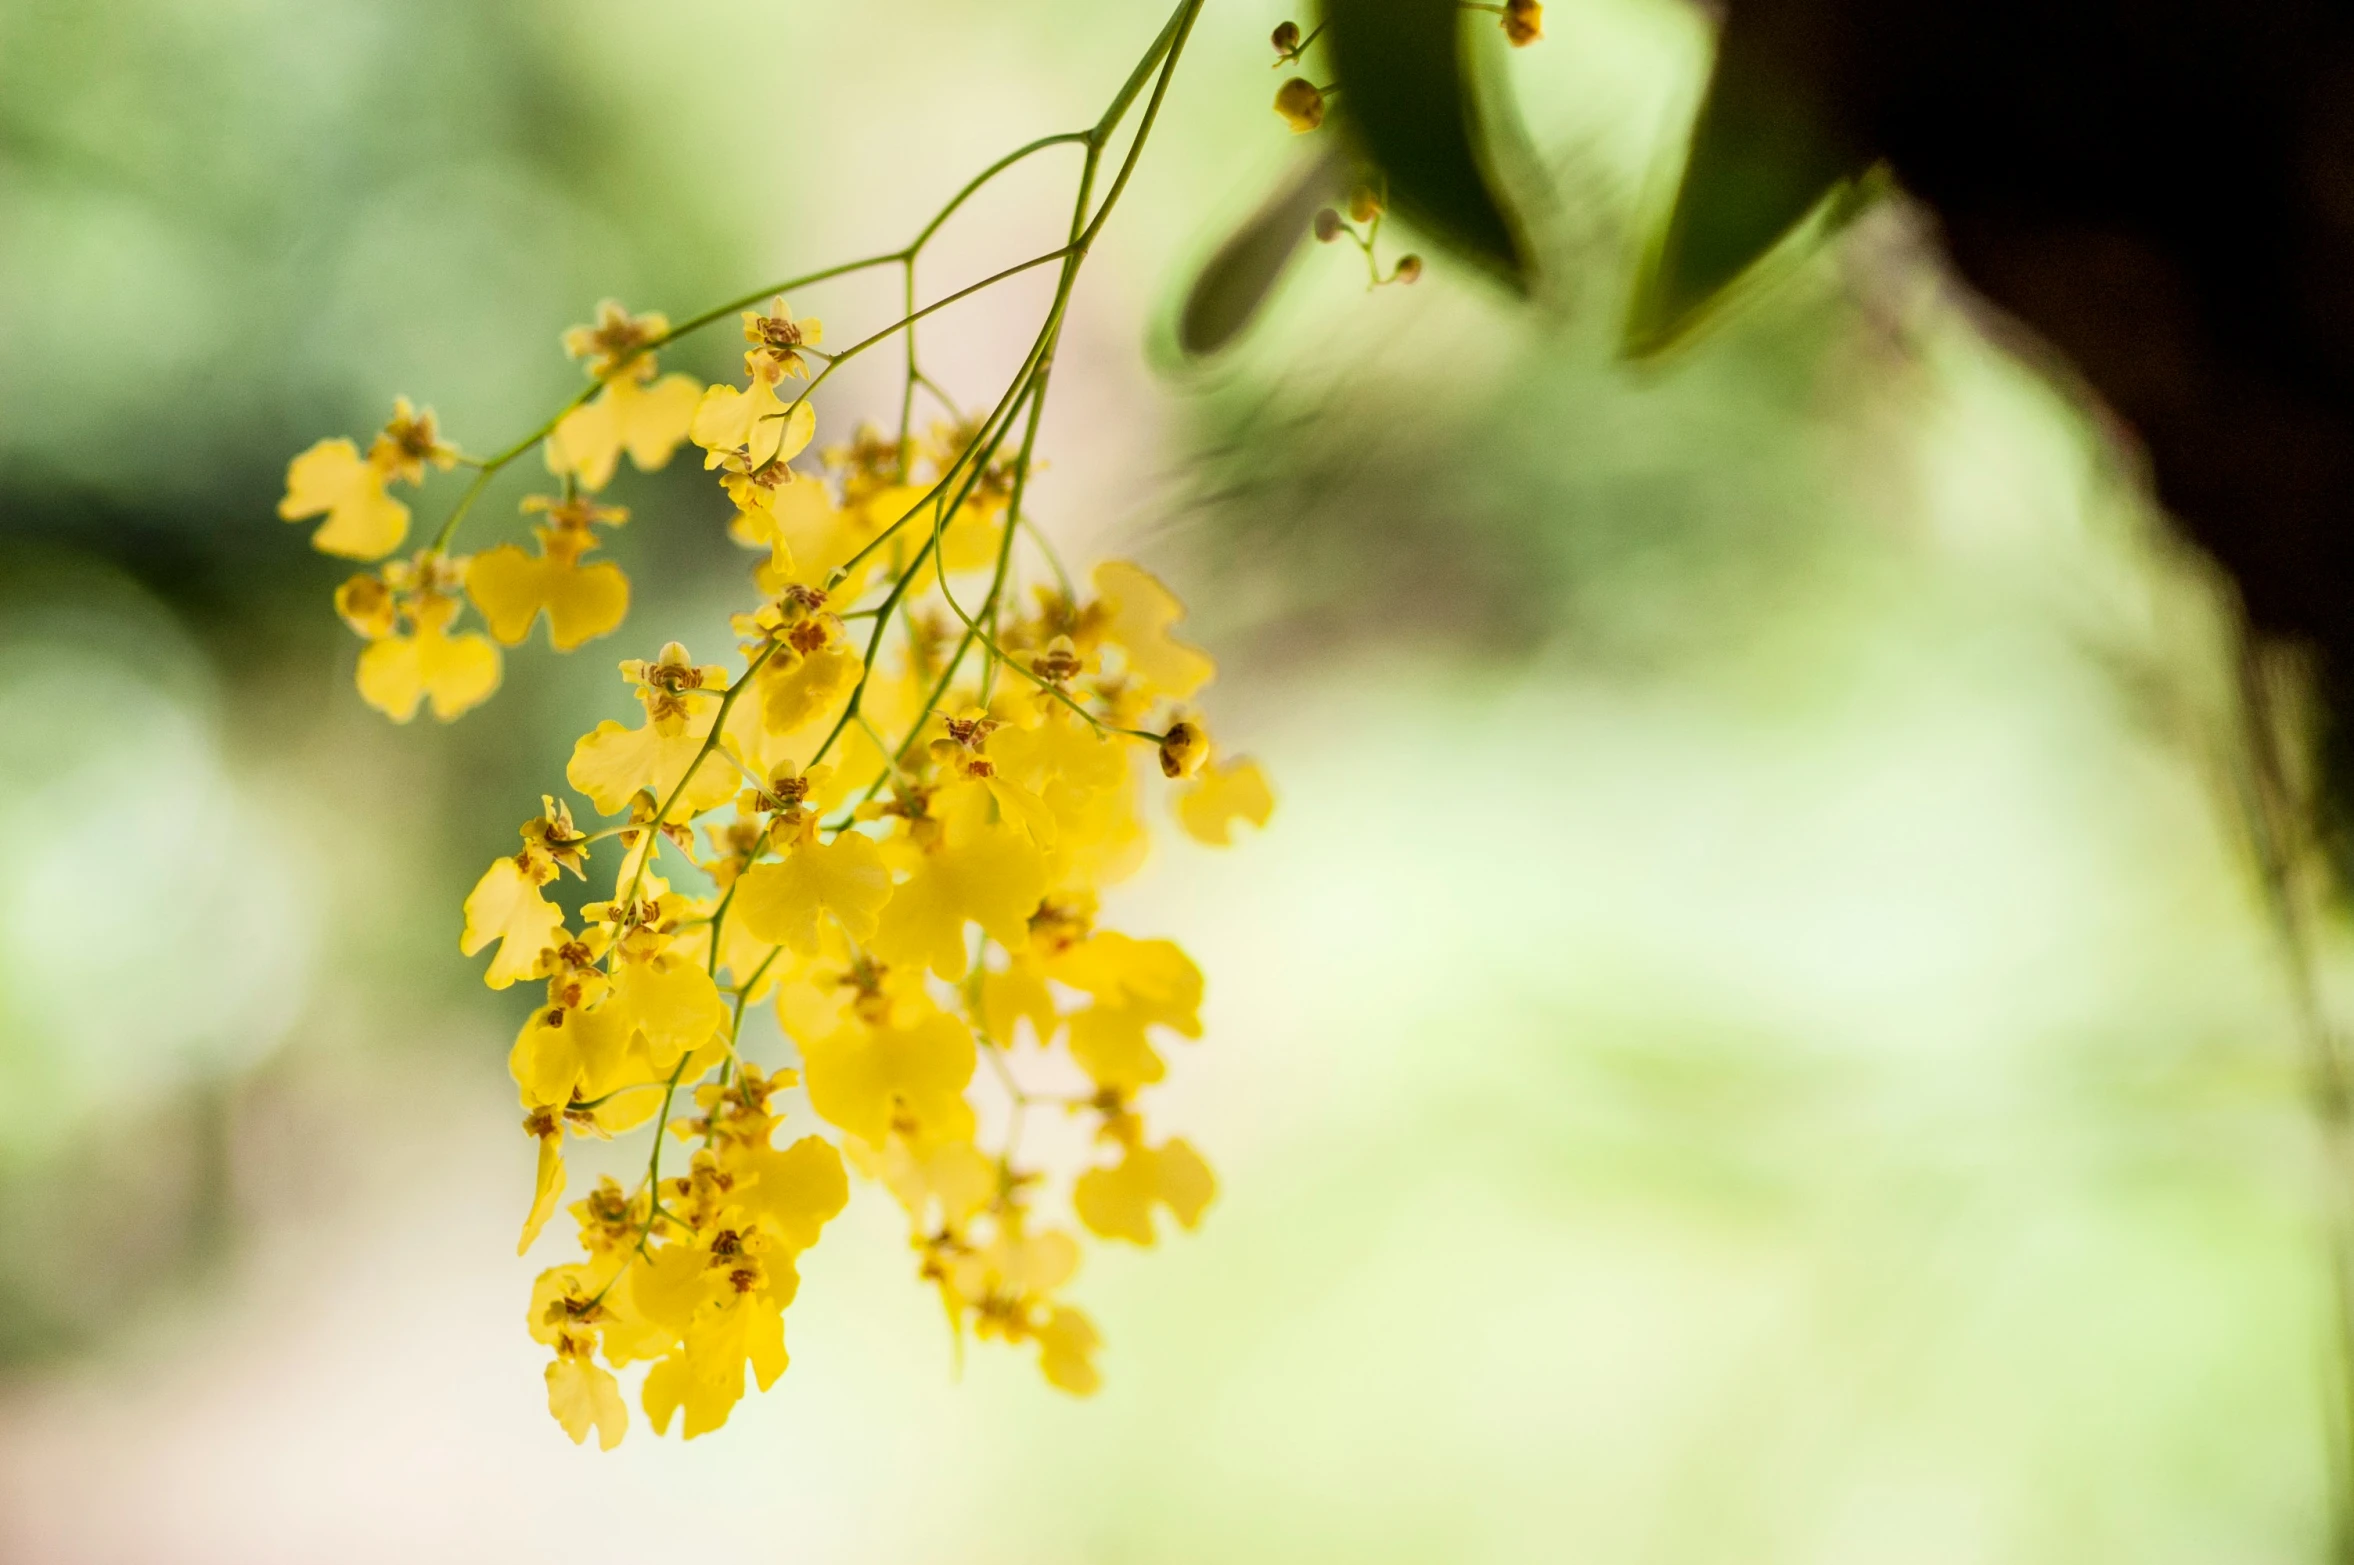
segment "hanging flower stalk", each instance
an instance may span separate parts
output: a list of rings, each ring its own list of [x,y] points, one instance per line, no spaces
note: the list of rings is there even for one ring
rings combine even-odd
[[[798,1290],[797,1260],[846,1204],[849,1172],[881,1184],[906,1211],[920,1284],[936,1292],[954,1334],[1031,1349],[1050,1384],[1079,1395],[1098,1387],[1096,1327],[1067,1297],[1085,1234],[1150,1247],[1162,1211],[1190,1230],[1216,1193],[1212,1172],[1188,1141],[1150,1128],[1144,1100],[1166,1073],[1168,1040],[1198,1038],[1203,977],[1178,945],[1101,927],[1097,899],[1145,858],[1148,789],[1165,789],[1182,831],[1212,845],[1270,817],[1273,795],[1253,762],[1218,752],[1197,706],[1214,664],[1175,633],[1183,606],[1140,565],[1105,560],[1080,583],[1065,574],[1025,502],[1071,289],[1144,150],[1202,0],[1183,0],[1096,123],[1021,146],[979,173],[900,250],[820,269],[674,324],[609,302],[564,340],[587,383],[538,429],[491,457],[470,458],[406,401],[369,447],[326,439],[293,460],[282,516],[312,519],[321,551],[385,564],[338,589],[336,610],[362,638],[358,693],[393,719],[454,718],[495,693],[503,654],[543,619],[559,652],[613,633],[627,618],[630,582],[595,551],[631,513],[602,499],[623,464],[658,469],[691,444],[716,482],[729,535],[751,552],[752,600],[731,622],[731,656],[702,664],[675,642],[619,667],[642,709],[634,725],[603,721],[575,743],[564,782],[465,899],[462,951],[489,954],[489,986],[544,986],[509,1055],[537,1168],[520,1249],[566,1210],[580,1254],[538,1275],[528,1327],[550,1351],[549,1409],[574,1440],[617,1444],[629,1420],[615,1371],[645,1364],[640,1404],[657,1432],[717,1429],[753,1381],[766,1390],[787,1366],[782,1316]],[[917,307],[918,262],[948,216],[1006,168],[1060,148],[1079,155],[1068,233],[1042,254]],[[916,355],[919,322],[1016,276],[1047,268],[1057,285],[1020,369],[977,417],[950,406]],[[843,362],[899,344],[905,379],[896,434],[869,429],[811,462],[816,396]],[[787,299],[852,272],[900,270],[905,312],[837,350]],[[555,486],[522,502],[531,539],[453,552],[490,478],[536,451]],[[649,1130],[645,1170],[632,1186],[607,1177],[566,1208],[566,1142]],[[656,366],[668,345],[732,317],[745,336],[741,381],[709,386]],[[473,477],[428,546],[400,560],[412,513],[395,491],[463,463]],[[1095,1149],[1079,1167],[1048,1168],[1024,1152],[1025,1118],[1047,1109],[1085,1117]],[[751,1058],[746,1016],[771,1008],[789,1058]],[[566,873],[605,893],[569,918],[547,892]],[[917,393],[940,397],[950,421],[919,431]],[[805,1124],[783,1132],[785,1088],[805,1095]],[[1116,164],[1107,154],[1133,109],[1138,125]]]

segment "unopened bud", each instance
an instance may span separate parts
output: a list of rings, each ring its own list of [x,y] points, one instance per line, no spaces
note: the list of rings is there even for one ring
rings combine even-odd
[[[397,608],[392,592],[380,578],[365,573],[351,577],[333,595],[336,612],[356,633],[371,641],[379,640],[394,633],[398,626]]]
[[[1287,20],[1280,23],[1271,34],[1271,43],[1276,53],[1286,59],[1295,57],[1300,47],[1302,35],[1298,23]]]
[[[1414,254],[1408,254],[1399,258],[1393,270],[1391,281],[1410,284],[1418,280],[1423,271],[1423,263],[1420,257]]]
[[[1382,203],[1377,193],[1369,186],[1360,185],[1352,191],[1349,202],[1349,215],[1355,222],[1368,223],[1382,212]]]
[[[1332,207],[1321,208],[1315,215],[1312,224],[1313,237],[1321,244],[1336,241],[1343,231],[1343,222],[1339,213]]]
[[[1509,43],[1514,47],[1523,47],[1543,38],[1541,0],[1505,0],[1501,24]]]
[[[1274,108],[1295,133],[1312,132],[1321,126],[1325,114],[1325,98],[1323,92],[1305,78],[1295,77],[1283,82],[1274,101]]]
[[[1159,749],[1160,764],[1165,776],[1174,779],[1192,776],[1200,770],[1207,757],[1209,747],[1206,737],[1199,728],[1188,722],[1181,721],[1172,725],[1163,737]]]

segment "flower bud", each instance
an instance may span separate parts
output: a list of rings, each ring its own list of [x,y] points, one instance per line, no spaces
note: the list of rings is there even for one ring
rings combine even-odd
[[[378,576],[363,573],[352,577],[340,586],[334,594],[335,611],[357,633],[372,642],[392,635],[398,627],[397,610],[393,593]]]
[[[1411,284],[1418,280],[1423,271],[1423,262],[1418,255],[1410,253],[1399,258],[1393,270],[1391,280],[1399,283]]]
[[[1301,32],[1297,23],[1289,19],[1278,24],[1271,36],[1271,42],[1276,54],[1286,59],[1295,58],[1301,43]]]
[[[1539,0],[1505,0],[1501,25],[1512,47],[1522,47],[1542,39],[1542,5]]]
[[[1349,202],[1349,215],[1352,220],[1361,223],[1368,223],[1381,213],[1383,208],[1379,196],[1370,186],[1360,185],[1352,191]]]
[[[1274,101],[1274,108],[1296,134],[1317,130],[1323,122],[1326,104],[1323,92],[1305,78],[1294,77],[1282,84]]]
[[[1189,722],[1180,721],[1172,725],[1163,737],[1159,749],[1160,764],[1165,776],[1174,779],[1192,776],[1200,770],[1208,755],[1208,741],[1200,729]]]
[[[1340,214],[1333,208],[1327,207],[1319,210],[1314,217],[1312,227],[1313,236],[1320,244],[1336,241],[1343,231],[1343,224]]]

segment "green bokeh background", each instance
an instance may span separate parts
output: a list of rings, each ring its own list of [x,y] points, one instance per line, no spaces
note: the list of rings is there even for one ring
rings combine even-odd
[[[554,342],[604,294],[681,316],[775,276],[895,244],[998,149],[1091,119],[1159,19],[1133,4],[880,5],[14,0],[0,6],[0,1051],[0,1558],[29,1560],[665,1560],[705,1549],[799,1561],[2269,1562],[2319,1552],[2325,1361],[2312,1154],[2277,960],[2212,780],[2223,715],[2206,587],[2155,531],[2098,422],[1991,347],[1916,212],[1886,208],[1672,364],[1632,371],[1609,354],[1634,251],[1691,104],[1707,31],[1674,0],[1561,0],[1544,45],[1504,60],[1544,171],[1545,296],[1520,310],[1434,257],[1422,285],[1367,294],[1351,254],[1312,252],[1229,363],[1175,367],[1163,344],[1188,271],[1302,152],[1268,111],[1267,4],[1213,0],[1144,170],[1081,286],[1036,507],[1074,554],[1131,551],[1179,587],[1223,669],[1211,717],[1278,780],[1275,827],[1224,855],[1170,846],[1117,908],[1124,927],[1181,937],[1210,975],[1209,1037],[1186,1051],[1159,1112],[1212,1157],[1224,1191],[1199,1235],[1091,1259],[1078,1291],[1109,1337],[1103,1396],[1071,1404],[1005,1354],[956,1361],[873,1191],[806,1261],[787,1379],[710,1439],[578,1452],[545,1419],[511,1235],[530,1176],[502,1065],[516,1010],[454,952],[457,901],[620,691],[609,664],[672,636],[717,645],[741,566],[694,474],[623,478],[632,625],[572,659],[518,652],[496,703],[453,727],[392,728],[359,705],[327,594],[343,573],[271,514],[287,455],[414,394],[478,450],[532,426],[577,383]],[[1041,165],[950,231],[936,287],[1054,242],[1061,174]],[[944,323],[926,351],[975,403],[1031,326],[1019,288]],[[889,292],[850,285],[794,302],[851,328],[889,318]],[[886,375],[843,375],[823,439],[896,397]]]

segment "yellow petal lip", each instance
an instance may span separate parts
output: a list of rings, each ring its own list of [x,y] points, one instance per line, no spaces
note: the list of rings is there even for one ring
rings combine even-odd
[[[962,1096],[978,1061],[971,1032],[956,1018],[936,1012],[911,1026],[870,1028],[856,1024],[806,1046],[805,1075],[811,1107],[827,1121],[870,1143],[883,1144],[893,1135],[895,1123],[912,1125],[920,1138],[952,1141],[970,1138],[974,1113]]]
[[[385,473],[346,438],[321,440],[289,462],[287,489],[277,508],[281,519],[297,521],[323,515],[327,520],[313,533],[313,546],[322,552],[359,560],[375,560],[390,554],[405,539],[411,515],[407,506],[385,493]]]
[[[448,723],[490,697],[501,682],[502,666],[498,650],[487,638],[471,632],[452,636],[437,632],[421,632],[416,639],[420,676],[435,718]]]
[[[534,623],[545,615],[555,649],[568,652],[617,628],[626,617],[629,601],[629,580],[617,566],[604,562],[581,565],[575,556],[545,548],[537,558],[509,543],[473,556],[467,567],[465,586],[493,638],[511,647],[526,639]]]
[[[624,451],[642,472],[662,468],[687,436],[697,413],[699,390],[694,378],[674,373],[647,384],[627,374],[608,379],[590,400],[566,414],[549,435],[544,454],[551,473],[570,476],[591,493],[607,487]]]
[[[541,894],[540,884],[510,857],[493,861],[466,898],[460,952],[472,957],[494,941],[501,945],[485,976],[490,987],[503,988],[532,974],[542,951],[556,944],[565,924],[562,912]]]
[[[739,882],[734,907],[748,930],[760,940],[783,945],[807,957],[819,953],[820,914],[832,914],[854,941],[872,939],[881,910],[892,894],[891,878],[873,841],[855,832],[843,832],[830,843],[809,842],[795,847],[782,862],[754,865]]]
[[[538,1137],[534,1198],[518,1243],[517,1252],[519,1256],[527,1252],[559,1205],[566,1181],[561,1145],[562,1136],[560,1127]]]
[[[1148,1248],[1156,1242],[1153,1211],[1164,1205],[1183,1229],[1194,1229],[1216,1191],[1215,1176],[1189,1143],[1174,1138],[1160,1147],[1131,1146],[1117,1165],[1091,1169],[1080,1177],[1073,1190],[1073,1205],[1082,1222],[1100,1237],[1121,1239]]]
[[[1242,757],[1232,762],[1214,763],[1197,774],[1193,782],[1178,793],[1173,808],[1182,827],[1192,838],[1212,847],[1230,845],[1235,822],[1247,822],[1255,828],[1265,828],[1276,806],[1273,792],[1258,764]]]
[[[578,1356],[568,1356],[551,1363],[546,1370],[548,1404],[552,1415],[576,1445],[584,1443],[592,1429],[597,1433],[600,1449],[611,1451],[621,1443],[627,1426],[627,1411],[614,1376],[608,1371]]]
[[[1103,636],[1123,649],[1130,671],[1155,693],[1180,702],[1189,699],[1215,676],[1215,665],[1208,655],[1169,634],[1170,628],[1185,616],[1183,603],[1152,575],[1127,561],[1109,560],[1097,565],[1091,578],[1110,615]]]

